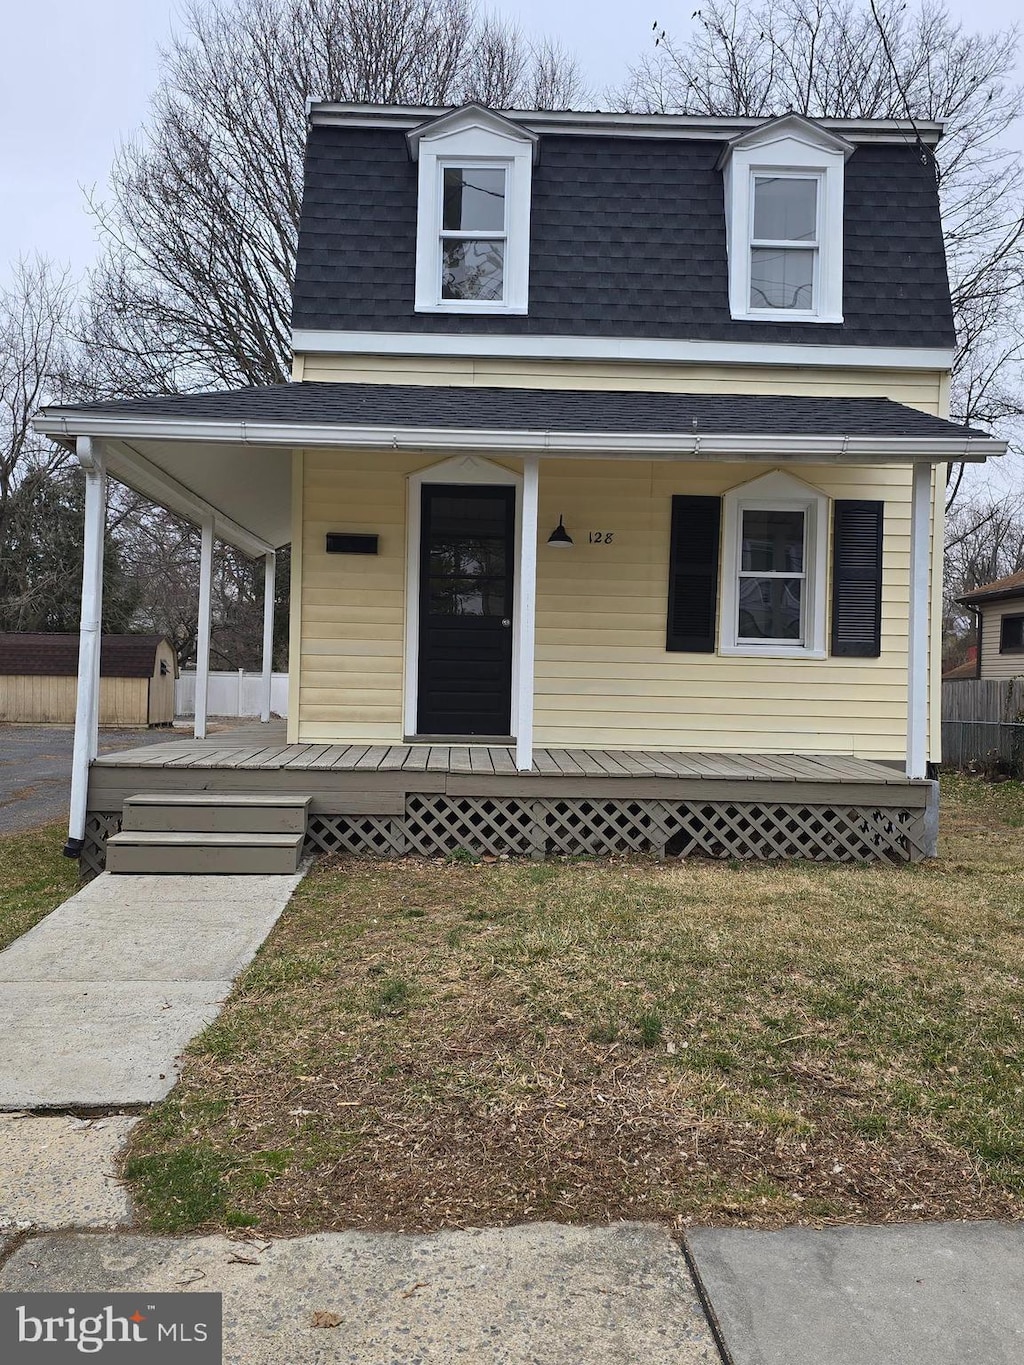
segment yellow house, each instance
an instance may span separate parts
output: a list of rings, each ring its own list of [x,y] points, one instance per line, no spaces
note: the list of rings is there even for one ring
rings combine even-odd
[[[933,157],[940,125],[867,120],[743,119],[321,105],[312,107],[294,297],[292,384],[44,410],[37,428],[76,447],[92,490],[86,527],[93,563],[100,548],[106,471],[204,527],[196,733],[159,772],[124,753],[77,769],[68,850],[123,871],[179,866],[137,812],[167,792],[170,833],[187,833],[199,790],[234,812],[251,796],[306,801],[300,847],[431,853],[460,847],[535,854],[621,849],[747,857],[918,858],[935,851],[942,498],[947,463],[1003,454],[1005,444],[948,420],[953,333]],[[204,742],[210,558],[214,536],[266,558],[270,607],[275,549],[292,547],[288,728],[227,751]],[[238,836],[223,866],[244,867],[251,815],[226,814],[219,834]],[[83,671],[97,613],[85,569]],[[209,867],[215,819],[207,813],[192,828]]]

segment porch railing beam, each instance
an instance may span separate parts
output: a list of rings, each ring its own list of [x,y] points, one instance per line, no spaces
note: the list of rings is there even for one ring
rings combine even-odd
[[[98,753],[100,662],[102,630],[103,567],[106,520],[106,473],[101,446],[87,437],[78,437],[76,444],[76,454],[85,475],[84,533],[79,655],[68,839],[63,852],[70,857],[80,857],[85,834],[90,763]]]
[[[198,739],[206,738],[209,685],[212,586],[212,563],[214,522],[212,516],[204,516],[201,523],[201,548],[197,640],[197,656],[194,737]]]
[[[518,772],[529,772],[533,767],[536,593],[538,523],[539,459],[535,456],[525,456],[523,462],[523,478],[519,557],[519,606],[515,616],[518,633],[518,674],[516,764]]]
[[[270,722],[272,702],[272,685],[276,562],[276,553],[268,552],[264,557],[264,599],[261,698],[261,722]]]
[[[930,585],[932,486],[932,465],[915,463],[912,472],[910,568],[908,636],[907,777],[924,778],[927,774],[928,752],[928,680],[930,625]]]

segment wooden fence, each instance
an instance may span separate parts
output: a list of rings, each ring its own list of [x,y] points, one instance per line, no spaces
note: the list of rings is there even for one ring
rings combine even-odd
[[[974,679],[947,681],[942,684],[942,764],[954,768],[978,767],[1005,772],[1017,777],[1024,777],[1024,678],[1006,681]]]

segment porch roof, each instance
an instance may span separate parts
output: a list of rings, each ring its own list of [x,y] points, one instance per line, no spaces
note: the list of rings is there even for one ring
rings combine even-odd
[[[961,458],[965,448],[976,459],[1003,452],[1005,445],[982,431],[950,422],[888,399],[581,390],[406,384],[298,382],[197,394],[165,395],[42,409],[38,427],[53,436],[96,433],[111,426],[140,435],[239,440],[254,444],[278,443],[293,438],[305,443],[347,444],[367,431],[413,444],[425,442],[433,432],[485,439],[499,433],[531,445],[547,438],[556,449],[569,437],[608,439],[628,449],[631,440],[657,438],[673,443],[678,455],[693,456],[695,443],[706,438],[744,438],[755,454],[760,439],[799,438],[881,443],[908,442],[902,458],[913,458],[912,447],[947,442],[944,458]]]
[[[168,395],[43,408],[35,419],[36,430],[70,446],[81,436],[103,440],[109,472],[131,487],[189,518],[213,509],[217,536],[255,555],[290,539],[290,450],[311,446],[398,451],[623,458],[820,461],[860,463],[977,462],[1005,453],[1006,442],[883,398],[837,398],[784,395],[734,395],[461,386],[301,382],[195,394]],[[218,445],[216,460],[210,458],[210,444]]]

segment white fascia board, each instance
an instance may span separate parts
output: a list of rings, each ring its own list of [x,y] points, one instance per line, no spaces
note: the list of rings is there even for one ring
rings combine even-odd
[[[664,114],[627,114],[595,112],[515,110],[494,111],[536,133],[557,133],[561,135],[604,135],[628,137],[704,139],[729,141],[764,124],[766,120],[759,118]],[[385,128],[408,133],[429,119],[455,112],[451,107],[396,106],[314,103],[309,108],[309,121],[314,125]],[[939,121],[912,122],[905,119],[830,119],[813,120],[818,126],[855,143],[916,143],[918,136],[925,145],[936,145],[945,126]]]
[[[858,347],[838,345],[710,342],[670,339],[523,335],[441,334],[295,329],[292,334],[292,350],[297,354],[392,355],[434,357],[535,359],[542,360],[597,360],[675,364],[744,364],[930,370],[951,371],[954,357],[953,348]]]
[[[413,451],[484,452],[507,454],[543,454],[586,458],[741,459],[759,458],[854,463],[978,462],[1006,453],[1007,442],[985,437],[941,437],[937,438],[704,434],[700,433],[623,433],[368,426],[329,424],[205,421],[81,414],[68,410],[59,420],[61,430],[124,440],[147,439],[243,443],[262,445]],[[58,419],[42,419],[36,428],[48,435],[47,426],[58,427]]]

